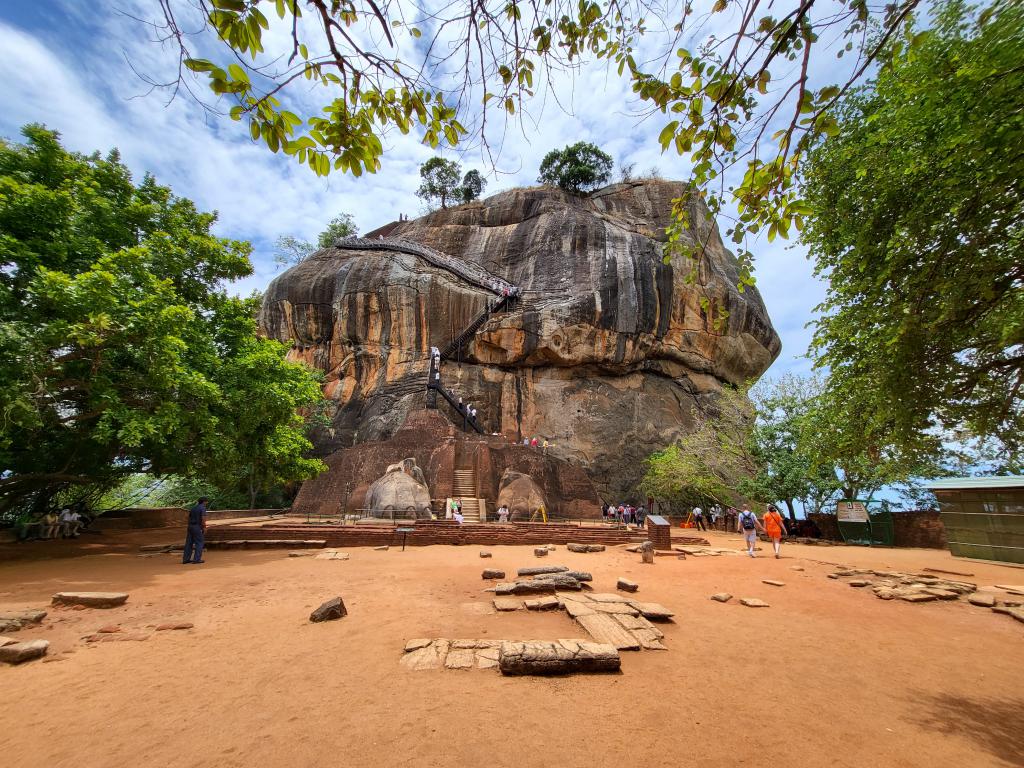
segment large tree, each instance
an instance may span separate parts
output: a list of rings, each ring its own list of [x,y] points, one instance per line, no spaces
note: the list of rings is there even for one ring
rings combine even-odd
[[[169,0],[159,3],[160,17],[141,29],[161,43],[177,47],[176,72],[151,74],[150,83],[174,93],[200,94],[192,73],[203,79],[214,94],[227,96],[231,117],[246,124],[251,137],[325,175],[333,169],[357,175],[380,170],[386,131],[417,132],[431,148],[479,137],[489,147],[487,126],[522,112],[546,78],[571,76],[581,64],[598,59],[626,79],[649,116],[662,121],[660,145],[690,159],[691,181],[715,214],[735,201],[740,211],[728,232],[737,244],[742,280],[748,281],[752,255],[743,243],[760,230],[785,236],[803,212],[792,181],[809,139],[835,129],[829,108],[846,88],[863,76],[890,40],[901,35],[919,0],[872,4],[862,0],[702,0],[665,7],[642,0],[547,0],[454,2],[426,9],[374,0]],[[678,200],[669,244],[701,258],[704,249],[680,234],[688,227],[686,200]],[[812,83],[812,73],[826,60],[834,82]],[[325,86],[321,100],[307,98],[308,80]],[[739,168],[743,179],[727,187],[728,168]],[[274,41],[287,47],[264,51]]]
[[[886,48],[887,63],[869,86],[847,94],[837,109],[839,134],[815,147],[806,166],[805,193],[814,211],[803,233],[820,276],[828,280],[828,291],[812,344],[820,366],[830,369],[829,400],[845,410],[856,402],[860,441],[895,444],[913,462],[939,445],[935,435],[944,430],[997,439],[1004,447],[1001,463],[1012,465],[1021,452],[1024,421],[1021,394],[1024,383],[1024,5],[998,2],[981,11],[956,1],[943,4],[930,31],[915,48],[897,44]]]
[[[612,158],[592,143],[578,142],[562,149],[549,151],[543,159],[540,167],[538,181],[543,184],[553,185],[575,193],[587,192],[602,186],[608,182],[614,162]]]
[[[251,273],[248,243],[218,238],[211,233],[216,218],[147,177],[137,186],[115,151],[106,157],[71,154],[61,146],[58,135],[39,126],[28,126],[25,145],[0,141],[0,414],[0,512],[16,508],[37,512],[77,489],[110,488],[130,473],[179,474],[232,484],[248,468],[262,482],[268,478],[267,462],[282,468],[275,479],[298,479],[317,472],[321,463],[302,459],[309,446],[297,409],[314,407],[321,398],[315,375],[303,366],[285,361],[285,345],[256,336],[254,300],[231,297],[223,288],[225,282]]]

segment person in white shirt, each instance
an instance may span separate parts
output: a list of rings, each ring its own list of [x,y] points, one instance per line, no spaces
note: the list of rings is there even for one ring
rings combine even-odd
[[[70,508],[65,508],[60,512],[59,520],[62,537],[77,537],[79,534],[80,520],[80,515],[76,512],[71,511]]]
[[[509,516],[509,511],[507,505],[502,505],[497,509],[498,521],[500,523],[507,523]]]
[[[695,507],[693,510],[693,514],[695,526],[699,530],[707,531],[707,528],[703,518],[703,510],[699,507]]]
[[[737,516],[737,530],[744,535],[749,557],[755,557],[755,547],[758,530],[764,531],[765,530],[760,522],[754,514],[749,509],[745,504],[742,512]]]
[[[460,509],[456,509],[456,510],[453,516],[454,519],[458,525],[463,525],[464,517]]]

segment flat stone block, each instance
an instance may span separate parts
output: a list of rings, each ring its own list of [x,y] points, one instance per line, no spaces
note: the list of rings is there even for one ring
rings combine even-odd
[[[608,644],[620,650],[639,650],[641,646],[640,641],[621,625],[612,615],[594,613],[575,617],[576,622],[599,643]]]
[[[732,599],[732,594],[722,592],[724,593],[717,593],[711,596],[710,599],[720,602],[725,603]]]
[[[505,573],[503,570],[493,569],[486,569],[482,571],[482,579],[486,580],[495,579],[505,579]]]
[[[756,608],[765,607],[771,607],[767,603],[759,599],[755,598],[741,598],[740,603],[745,606],[750,607]]]
[[[630,580],[620,577],[617,581],[617,589],[627,592],[634,593],[638,591],[638,584]]]
[[[524,568],[518,569],[516,576],[523,577],[569,572],[569,567],[560,565],[552,565],[550,566],[544,566]]]
[[[541,548],[534,548],[534,555],[537,557],[545,557],[549,554],[549,550],[545,547]]]
[[[559,608],[559,599],[553,596],[525,600],[525,607],[529,610],[551,610]]]
[[[493,602],[495,609],[502,612],[513,611],[523,608],[523,601],[518,599],[500,598],[496,598]]]
[[[45,655],[49,646],[49,642],[45,640],[33,640],[25,642],[17,642],[0,646],[0,662],[12,664],[18,664],[41,657]]]
[[[668,621],[674,616],[674,612],[661,605],[656,603],[632,601],[629,604],[640,612],[643,617],[653,621]]]
[[[777,587],[781,587],[785,586],[785,583],[781,581],[768,579],[762,579],[762,583],[773,586]]]
[[[52,601],[53,605],[78,605],[96,608],[109,608],[123,605],[129,597],[128,593],[106,592],[59,592],[53,596]]]
[[[621,662],[617,650],[610,645],[579,641],[541,641],[513,642],[502,643],[499,653],[499,668],[504,675],[553,675],[579,673],[614,672],[620,669]]]

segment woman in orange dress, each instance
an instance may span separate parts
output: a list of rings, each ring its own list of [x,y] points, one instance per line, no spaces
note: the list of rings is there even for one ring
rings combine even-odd
[[[771,539],[776,559],[780,558],[781,537],[787,534],[783,519],[777,508],[773,505],[769,503],[763,522],[767,535]]]

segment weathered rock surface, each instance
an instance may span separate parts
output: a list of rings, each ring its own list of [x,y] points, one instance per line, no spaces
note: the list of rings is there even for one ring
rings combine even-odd
[[[500,671],[507,675],[550,675],[601,672],[614,672],[620,669],[621,661],[616,648],[610,645],[577,640],[505,642],[500,647],[498,660]]]
[[[651,180],[610,186],[583,198],[551,188],[518,189],[385,228],[389,241],[377,242],[376,233],[352,247],[324,249],[276,279],[268,288],[258,323],[270,337],[294,344],[290,355],[323,370],[332,423],[315,438],[322,453],[392,435],[412,408],[421,407],[430,346],[442,347],[478,315],[492,295],[458,271],[389,245],[400,239],[426,245],[470,265],[474,274],[500,277],[524,289],[523,299],[511,311],[488,320],[466,350],[461,364],[444,364],[445,386],[475,405],[487,431],[511,435],[542,435],[551,441],[553,452],[586,467],[609,497],[627,491],[642,472],[642,458],[693,429],[693,404],[710,404],[725,383],[738,384],[765,371],[781,348],[756,288],[739,293],[736,264],[700,202],[691,201],[692,243],[707,243],[697,286],[687,279],[693,266],[683,253],[662,261],[672,200],[687,193],[682,183]]]
[[[557,609],[559,606],[559,599],[553,596],[547,596],[545,597],[525,600],[524,603],[527,610],[537,611]]]
[[[561,574],[548,574],[545,578],[528,581],[519,581],[512,583],[500,583],[495,588],[495,595],[528,594],[535,594],[552,593],[558,590],[573,590],[577,591],[581,589],[580,582],[575,579],[567,577]]]
[[[969,603],[976,606],[990,608],[994,607],[996,603],[994,594],[989,593],[981,593],[977,594],[972,594],[967,598]]]
[[[507,598],[494,598],[493,603],[496,610],[500,612],[506,612],[519,610],[524,607],[522,600]]]
[[[499,482],[499,489],[495,509],[503,505],[507,506],[515,519],[527,519],[535,512],[542,507],[547,508],[547,501],[542,490],[529,475],[507,468],[503,473]]]
[[[96,608],[109,608],[123,605],[129,597],[128,593],[106,592],[60,592],[53,596],[52,601],[53,605],[78,605]]]
[[[486,580],[495,579],[505,579],[505,573],[503,570],[495,569],[484,569],[482,572],[482,579]]]
[[[534,555],[537,557],[545,557],[549,554],[549,550],[545,547],[540,548],[534,548]]]
[[[49,646],[49,642],[45,640],[31,640],[33,641],[17,642],[0,646],[0,662],[12,664],[17,664],[44,656]]]
[[[417,465],[415,458],[408,458],[389,466],[382,477],[372,483],[367,493],[365,505],[372,512],[401,512],[413,517],[429,517],[431,511],[430,492],[422,471]]]
[[[310,614],[309,620],[312,622],[320,622],[340,619],[347,615],[347,610],[344,604],[343,600],[340,596],[330,599],[322,604]]]

